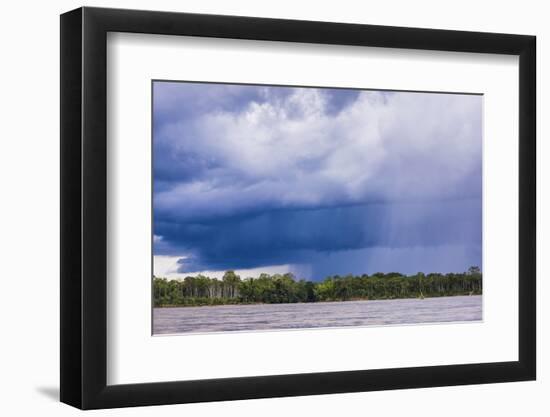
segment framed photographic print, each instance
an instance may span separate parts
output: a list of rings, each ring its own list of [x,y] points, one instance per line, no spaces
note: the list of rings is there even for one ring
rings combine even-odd
[[[533,380],[536,374],[535,37],[529,36],[228,16],[91,8],[81,8],[61,15],[61,401],[85,409]]]

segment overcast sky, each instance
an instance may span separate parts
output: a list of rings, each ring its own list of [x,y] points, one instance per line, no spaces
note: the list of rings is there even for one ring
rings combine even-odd
[[[245,276],[266,272],[293,272],[301,278],[318,280],[333,274],[388,272],[462,272],[472,265],[481,266],[482,170],[482,96],[470,95],[276,87],[189,83],[155,82],[153,106],[154,188],[154,238],[155,276],[178,277],[207,271],[211,276],[220,276],[224,270],[235,269]]]

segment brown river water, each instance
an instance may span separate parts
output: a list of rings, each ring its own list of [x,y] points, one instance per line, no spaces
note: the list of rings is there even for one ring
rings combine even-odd
[[[172,334],[196,332],[254,331],[261,330],[317,328],[358,326],[370,326],[473,321],[482,320],[482,296],[455,296],[435,298],[331,302],[284,304],[265,304],[167,308],[153,308],[153,334]]]

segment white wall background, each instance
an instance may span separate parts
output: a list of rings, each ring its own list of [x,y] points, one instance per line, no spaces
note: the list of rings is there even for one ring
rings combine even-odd
[[[58,284],[59,264],[59,14],[82,5],[78,1],[63,0],[55,2],[10,2],[3,5],[0,26],[2,88],[0,92],[0,184],[3,198],[0,207],[0,250],[4,285],[0,286],[0,320],[2,335],[0,346],[0,409],[2,415],[76,415],[78,411],[58,402],[59,294]],[[548,134],[549,124],[543,119],[550,94],[550,84],[543,75],[549,72],[550,46],[550,28],[544,2],[532,0],[516,1],[478,1],[466,0],[447,2],[425,0],[407,1],[313,1],[281,0],[265,2],[250,0],[189,0],[185,2],[159,0],[89,1],[85,4],[93,6],[115,7],[335,21],[389,25],[533,34],[538,36],[538,155],[539,263],[538,267],[539,361],[537,382],[336,395],[97,411],[94,415],[163,416],[187,414],[195,416],[271,416],[307,414],[326,416],[338,414],[355,415],[402,415],[416,416],[513,415],[546,416],[550,411],[550,406],[543,393],[550,392],[550,363],[548,359],[550,328],[545,321],[550,314],[550,302],[543,303],[550,294],[550,263],[547,254],[550,249],[550,222],[540,214],[550,210],[550,190],[544,187],[550,179],[550,168],[542,164],[550,159],[550,148],[542,139]]]

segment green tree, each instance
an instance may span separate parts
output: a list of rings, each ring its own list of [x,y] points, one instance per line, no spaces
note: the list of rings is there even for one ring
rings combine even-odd
[[[233,270],[229,270],[225,272],[225,273],[222,279],[224,286],[226,289],[226,298],[234,298],[238,296],[238,285],[241,281],[240,276],[236,274]]]

